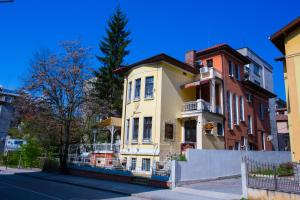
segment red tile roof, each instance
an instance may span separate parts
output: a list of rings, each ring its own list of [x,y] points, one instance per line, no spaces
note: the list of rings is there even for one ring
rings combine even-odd
[[[212,53],[220,51],[225,51],[236,57],[246,64],[251,63],[251,60],[244,56],[234,49],[227,44],[223,43],[222,44],[218,44],[213,46],[200,51],[196,52],[196,57],[201,57],[206,55]]]
[[[275,33],[269,38],[276,47],[284,54],[285,54],[284,38],[290,33],[294,31],[296,29],[300,27],[300,16],[294,20],[292,21],[288,24]]]

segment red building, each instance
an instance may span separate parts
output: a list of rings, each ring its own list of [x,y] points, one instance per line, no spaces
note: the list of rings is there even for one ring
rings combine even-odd
[[[216,92],[216,95],[223,95],[223,99],[216,96],[216,107],[224,108],[224,129],[225,149],[234,149],[238,150],[242,149],[247,150],[272,150],[270,131],[270,121],[268,111],[268,99],[277,96],[267,90],[247,80],[247,74],[244,70],[244,65],[252,62],[227,44],[220,44],[197,52],[193,51],[186,52],[186,63],[198,68],[206,67],[213,68],[223,76],[222,83],[218,85],[224,88],[222,93]],[[210,95],[209,90],[201,92],[204,99],[206,94]],[[218,101],[218,99],[222,99],[222,101]]]

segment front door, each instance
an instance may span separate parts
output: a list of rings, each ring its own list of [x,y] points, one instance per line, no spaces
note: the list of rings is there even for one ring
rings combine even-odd
[[[196,143],[196,137],[197,121],[195,120],[188,120],[184,122],[185,136],[185,141],[183,142],[187,143],[191,142],[192,143]]]

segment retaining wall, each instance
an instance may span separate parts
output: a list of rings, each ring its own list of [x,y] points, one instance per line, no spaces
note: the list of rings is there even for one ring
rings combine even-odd
[[[186,154],[187,161],[181,161],[173,162],[172,171],[172,180],[175,180],[175,185],[179,185],[186,184],[208,180],[233,177],[241,175],[241,163],[243,156],[254,160],[275,163],[287,162],[291,161],[291,157],[290,152],[276,151],[243,151],[221,150],[203,150],[189,149]]]

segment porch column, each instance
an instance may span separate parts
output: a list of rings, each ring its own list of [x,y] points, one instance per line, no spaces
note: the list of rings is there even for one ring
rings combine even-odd
[[[223,100],[223,86],[221,82],[219,88],[219,92],[220,104],[221,114],[222,114],[226,113],[224,112],[224,108],[223,105],[224,107]]]
[[[203,135],[202,133],[203,131],[202,114],[201,113],[199,116],[198,114],[197,120],[196,135],[196,142],[197,140],[196,147],[198,149],[203,149],[203,137],[202,139]]]
[[[216,111],[216,107],[215,92],[215,79],[213,78],[210,83],[210,98],[211,112],[215,113]]]
[[[115,127],[113,126],[112,125],[110,129],[111,133],[111,151],[113,148],[113,143],[114,135]]]

